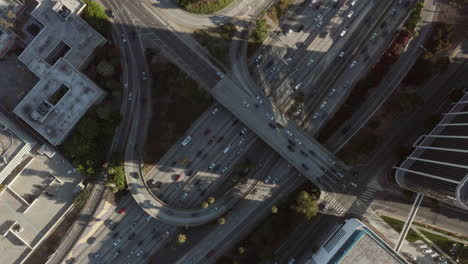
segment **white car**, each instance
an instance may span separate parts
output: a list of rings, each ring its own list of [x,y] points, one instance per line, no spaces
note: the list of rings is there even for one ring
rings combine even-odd
[[[181,146],[185,146],[184,147],[188,145],[192,138],[191,136],[187,136],[183,141],[181,144],[183,145]]]
[[[318,118],[319,117],[319,113],[317,111],[315,114],[314,112],[313,118],[314,120]]]
[[[131,101],[132,99],[132,92],[129,92],[128,95],[128,100]]]
[[[353,16],[354,12],[352,9],[348,14],[347,17],[350,18]]]
[[[267,184],[269,184],[271,180],[271,177],[269,176],[265,179],[264,183]]]
[[[241,102],[243,106],[244,105],[245,107],[249,107],[250,105],[246,100],[242,100]]]
[[[293,135],[292,132],[286,129],[287,130],[284,130],[287,135],[291,137]]]
[[[184,192],[180,199],[181,200],[185,200],[187,198],[188,194],[187,192]]]
[[[321,15],[319,13],[316,17],[315,19],[314,17],[314,20],[315,22],[321,19]]]
[[[267,112],[268,113],[265,113],[266,116],[269,120],[274,121],[274,118],[272,114]]]
[[[143,250],[139,250],[136,255],[138,257],[142,255],[143,255]]]
[[[226,165],[225,167],[223,167],[222,171],[221,169],[221,174],[225,174],[223,173],[227,172],[228,168]]]
[[[219,78],[221,79],[225,78],[224,77],[223,73],[219,72],[216,73]]]
[[[257,96],[256,99],[258,103],[259,104],[263,104],[263,102],[260,96]]]
[[[354,68],[357,63],[355,60],[353,60],[349,67],[350,69]]]
[[[316,26],[316,28],[319,28],[322,24],[323,26],[323,22],[321,19]]]
[[[327,102],[325,101],[321,103],[323,104],[320,105],[320,109],[324,109],[327,104]]]
[[[223,153],[225,154],[229,152],[231,148],[231,145],[229,145],[224,149]]]
[[[288,65],[289,65],[289,64],[292,60],[292,58],[290,57],[286,59],[285,64]]]
[[[76,169],[75,168],[71,168],[73,169],[67,170],[67,174],[72,174],[76,172]]]
[[[346,83],[345,81],[344,88],[345,88],[349,87],[350,83],[348,80]]]
[[[295,138],[295,142],[299,145],[303,144],[302,143],[298,138]]]
[[[349,182],[351,183],[349,184],[355,188],[357,188],[357,184],[353,182]]]
[[[423,244],[419,246],[421,249],[424,249],[429,247],[425,244]]]
[[[375,31],[371,36],[370,40],[372,41],[376,39],[377,38],[377,34]]]
[[[303,85],[303,82],[299,82],[294,88],[296,91],[300,89]]]
[[[310,67],[314,62],[313,58],[312,60],[311,58],[308,63],[305,65],[308,67]]]
[[[430,255],[433,259],[434,258],[438,256],[440,255],[436,252],[433,253]]]
[[[288,264],[294,264],[296,262],[294,258],[293,258],[289,260]]]
[[[431,253],[434,251],[430,248],[426,248],[428,249],[424,249],[423,252],[424,253]]]
[[[146,221],[150,221],[152,218],[152,216],[148,215],[145,219]]]
[[[142,72],[142,80],[147,80],[146,72]]]
[[[216,165],[215,163],[211,163],[208,169],[209,170],[213,169]]]
[[[113,245],[117,247],[121,242],[121,239],[116,240],[113,244]]]
[[[122,42],[126,43],[124,42],[126,42],[126,38],[124,34],[119,35],[121,36]]]
[[[352,6],[354,6],[357,2],[357,0],[353,0],[350,4]]]
[[[211,113],[214,115],[220,110],[218,108],[214,108]]]
[[[347,29],[346,28],[342,30],[340,34],[340,37],[342,37],[347,33]]]
[[[345,54],[342,50],[339,55],[339,58],[343,58],[343,57]]]
[[[262,60],[263,56],[264,55],[258,55],[256,59],[257,64],[258,63]]]
[[[337,89],[332,88],[334,89],[331,89],[328,95],[331,96],[335,94],[336,90]]]

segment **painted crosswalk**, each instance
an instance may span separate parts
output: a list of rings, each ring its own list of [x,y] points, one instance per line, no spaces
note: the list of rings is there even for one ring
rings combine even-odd
[[[326,202],[328,205],[328,209],[327,211],[333,214],[340,216],[344,215],[346,213],[346,209],[336,200],[332,194],[326,193],[321,197],[321,201],[324,202]]]

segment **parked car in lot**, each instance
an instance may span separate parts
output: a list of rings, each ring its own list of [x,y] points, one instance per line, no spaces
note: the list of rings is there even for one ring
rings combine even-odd
[[[423,252],[424,253],[429,254],[427,253],[431,253],[434,251],[430,248],[426,248],[428,249],[424,249]]]

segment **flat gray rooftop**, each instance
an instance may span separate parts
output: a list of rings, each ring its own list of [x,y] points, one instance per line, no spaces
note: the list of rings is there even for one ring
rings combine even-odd
[[[42,76],[40,81],[36,85],[15,108],[13,111],[51,143],[55,145],[60,144],[64,138],[80,118],[85,114],[89,107],[104,96],[105,93],[93,82],[61,57],[51,68],[42,61],[36,61],[33,63],[37,73]],[[50,103],[50,97],[63,85],[69,89],[56,104]]]
[[[340,264],[357,264],[355,263],[364,264],[378,264],[382,263],[389,264],[398,264],[402,263],[398,261],[368,235],[367,234],[360,237],[360,238],[353,246],[343,258]]]
[[[65,172],[73,167],[57,153],[52,158],[42,155],[35,155],[29,164],[16,177],[6,188],[0,195],[0,240],[0,263],[18,263],[28,255],[32,249],[38,246],[48,233],[58,222],[70,208],[75,194],[76,186],[82,181],[83,177],[77,173],[69,174]],[[23,229],[21,232],[15,232],[12,227],[18,223]]]
[[[44,27],[42,30],[28,46],[18,58],[29,67],[32,72],[35,72],[34,68],[31,69],[33,61],[40,59],[45,59],[55,48],[62,41],[71,48],[64,57],[70,64],[77,68],[81,66],[97,47],[105,41],[104,37],[98,33],[79,17],[72,12],[77,12],[83,8],[84,3],[80,1],[66,0],[61,1],[39,1],[39,5],[32,11],[32,16],[38,20]],[[61,4],[67,7],[72,13],[65,18],[58,13],[54,8]]]

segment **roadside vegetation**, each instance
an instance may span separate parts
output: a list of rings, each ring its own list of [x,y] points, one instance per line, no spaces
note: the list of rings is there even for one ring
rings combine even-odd
[[[228,52],[230,43],[236,31],[235,25],[228,23],[218,28],[212,29],[208,29],[198,30],[194,32],[194,36],[197,41],[209,51],[212,56],[213,56],[225,65],[229,65],[228,56]]]
[[[211,95],[177,67],[156,51],[150,50],[147,53],[147,58],[153,82],[151,95],[152,97],[152,106],[153,110],[149,128],[148,137],[150,140],[145,144],[144,149],[143,160],[145,164],[153,164],[159,160],[187,130],[190,126],[213,102]]]
[[[219,11],[225,8],[231,4],[234,0],[175,0],[176,3],[181,7],[187,11],[192,13],[201,14],[211,14]]]
[[[424,2],[418,1],[415,6],[411,9],[409,17],[407,19],[404,24],[404,27],[408,30],[413,33],[415,33],[414,31],[417,24],[421,19],[421,13],[424,6]]]
[[[113,162],[115,163],[110,163],[107,168],[108,179],[107,186],[108,186],[112,189],[113,193],[117,193],[117,192],[125,190],[127,186],[125,175],[124,166],[123,162],[117,162],[119,163]]]
[[[404,222],[390,217],[384,216],[380,216],[380,218],[381,218],[395,230],[399,233],[400,233],[403,228]],[[414,242],[418,240],[422,240],[422,238],[412,229],[414,228],[410,228],[406,237],[406,240],[409,242]]]
[[[468,248],[464,244],[458,243],[447,238],[443,236],[429,232],[424,230],[420,230],[420,232],[434,244],[442,250],[454,260],[459,260],[456,262],[466,264],[468,263]],[[455,247],[453,246],[456,245],[457,250],[455,251],[450,250]]]
[[[105,11],[104,7],[95,1],[89,0],[85,0],[86,6],[85,10],[83,13],[83,19],[102,35],[107,38],[111,36],[112,25]]]
[[[220,264],[230,264],[234,261],[241,263],[260,263],[268,260],[272,258],[274,252],[280,243],[284,241],[297,226],[313,220],[318,211],[318,206],[317,202],[321,192],[314,186],[308,183],[284,200],[275,205],[271,208],[270,215],[257,226],[248,237],[241,241],[229,252],[219,260]]]
[[[292,5],[294,2],[294,0],[279,0],[266,11],[267,16],[274,22],[276,23],[280,21],[279,20],[287,11]]]
[[[250,56],[254,54],[256,50],[260,47],[267,37],[270,30],[272,26],[271,26],[265,18],[261,18],[256,20],[256,23],[253,31],[252,31],[249,39],[247,55]]]

